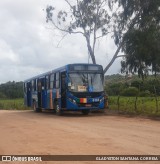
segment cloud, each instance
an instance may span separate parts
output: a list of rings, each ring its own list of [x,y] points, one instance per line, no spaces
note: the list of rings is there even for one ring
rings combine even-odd
[[[61,38],[56,36],[60,34],[54,32],[46,22],[45,17],[46,17],[45,10],[46,6],[52,4],[59,9],[62,7],[65,8],[65,4],[63,0],[13,0],[1,0],[0,3],[0,44],[0,83],[11,81],[22,81],[28,78],[36,75],[67,64],[72,63],[88,62],[88,53],[86,44],[85,40],[82,36],[78,35],[68,35],[60,44],[57,49],[57,45]],[[96,53],[97,63],[106,66],[114,52],[116,48],[112,40],[109,37],[107,40],[103,40],[101,44],[96,47]],[[109,71],[109,73],[116,73],[120,68],[116,62]]]

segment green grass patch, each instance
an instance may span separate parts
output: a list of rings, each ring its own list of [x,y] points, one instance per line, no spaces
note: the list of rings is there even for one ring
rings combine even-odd
[[[136,97],[126,97],[120,96],[118,99],[118,96],[110,96],[109,99],[109,108],[112,110],[119,110],[120,112],[132,114],[144,115],[153,116],[160,116],[160,97],[157,97],[157,102],[155,97],[137,97],[137,100]]]
[[[10,110],[14,109],[19,110],[25,110],[30,109],[28,107],[24,106],[24,99],[0,99],[0,109]]]

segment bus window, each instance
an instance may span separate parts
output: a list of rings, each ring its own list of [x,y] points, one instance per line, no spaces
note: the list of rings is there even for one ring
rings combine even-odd
[[[50,88],[53,89],[54,87],[54,74],[51,74],[50,77]]]
[[[46,76],[46,89],[49,89],[49,76]]]
[[[38,85],[37,83],[38,87],[38,90],[40,93],[42,88],[40,87],[42,87],[40,79],[38,81]]]
[[[34,82],[34,91],[38,90],[37,89],[37,79],[35,79]]]
[[[43,79],[39,79],[41,80],[41,84],[42,90],[46,89],[45,82],[45,78],[41,78]]]
[[[59,73],[60,72],[56,73],[56,88],[59,88]]]
[[[32,80],[31,83],[31,91],[34,91],[34,80]]]

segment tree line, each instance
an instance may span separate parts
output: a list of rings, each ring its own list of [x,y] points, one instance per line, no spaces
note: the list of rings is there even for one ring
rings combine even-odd
[[[109,75],[105,76],[105,89],[106,93],[110,96],[115,96],[119,95],[126,96],[140,96],[144,97],[149,96],[156,96],[154,95],[160,96],[160,77],[155,78],[152,76],[148,76],[148,78],[144,80],[140,79],[139,77],[135,75],[135,76],[131,78],[127,78],[119,74],[115,74],[117,75]],[[16,82],[12,81],[14,82],[9,82],[2,84],[0,84],[0,99],[8,99],[23,98],[24,93],[23,92],[23,82]]]
[[[105,90],[108,95],[111,96],[119,96],[117,95],[126,96],[139,96],[143,97],[156,96],[160,96],[160,77],[155,78],[152,76],[148,76],[148,78],[144,80],[143,80],[139,78],[135,74],[135,76],[131,78],[127,78],[118,74],[119,75],[114,75],[108,76],[105,78],[110,80],[106,80],[105,86]]]
[[[23,82],[14,82],[16,81],[10,82],[9,80],[9,82],[2,84],[0,84],[0,98],[3,99],[12,99],[19,98],[23,98]]]

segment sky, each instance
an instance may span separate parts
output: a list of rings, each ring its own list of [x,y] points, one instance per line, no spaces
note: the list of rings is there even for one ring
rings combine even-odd
[[[0,83],[4,83],[10,81],[24,81],[24,80],[37,75],[68,64],[73,63],[84,63],[88,62],[88,53],[86,44],[85,40],[82,36],[78,34],[74,35],[68,35],[60,42],[59,46],[57,46],[60,40],[61,40],[61,36],[56,32],[52,26],[46,23],[46,14],[45,10],[48,5],[52,5],[56,7],[56,9],[65,9],[66,3],[62,0],[0,0]],[[97,64],[101,64],[104,68],[108,64],[116,50],[113,39],[109,35],[106,39],[100,40],[96,47],[96,54]],[[115,74],[120,73],[120,59],[118,58],[110,68],[106,74]]]

